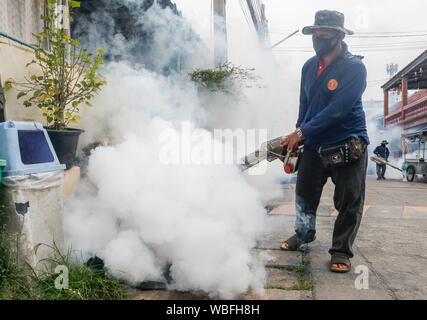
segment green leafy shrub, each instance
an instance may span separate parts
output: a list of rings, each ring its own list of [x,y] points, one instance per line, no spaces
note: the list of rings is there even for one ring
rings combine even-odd
[[[201,87],[213,92],[217,92],[232,93],[243,86],[251,87],[250,83],[255,83],[259,79],[254,73],[254,68],[244,68],[239,66],[235,66],[229,62],[223,64],[219,64],[215,69],[198,69],[190,73],[189,74],[191,80],[195,82]]]

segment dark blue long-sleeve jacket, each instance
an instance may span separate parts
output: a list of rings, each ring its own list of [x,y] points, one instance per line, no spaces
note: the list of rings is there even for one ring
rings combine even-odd
[[[382,146],[377,146],[375,150],[374,149],[374,154],[379,155],[383,158],[386,159],[388,159],[389,155],[389,150],[386,146],[383,150]]]
[[[325,76],[319,87],[310,99],[310,92],[318,77],[319,59],[315,56],[309,59],[303,66],[301,82],[299,116],[296,126],[300,127],[305,137],[304,144],[304,148],[314,150],[321,146],[332,144],[346,139],[352,136],[356,138],[360,136],[364,138],[369,145],[369,140],[366,125],[366,119],[362,103],[362,95],[366,87],[366,78],[367,74],[366,69],[360,57],[352,55],[347,49],[347,45],[343,41],[343,49],[340,55],[337,59],[344,59],[341,64],[333,63],[324,70]]]

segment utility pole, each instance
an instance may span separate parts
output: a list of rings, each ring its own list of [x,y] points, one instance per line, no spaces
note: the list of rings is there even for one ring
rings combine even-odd
[[[398,69],[398,64],[391,62],[393,63],[388,64],[386,69],[390,79],[397,73]],[[388,100],[392,105],[398,102],[399,98],[399,94],[395,91],[391,91],[393,92],[388,92],[388,96],[387,98]]]
[[[261,4],[261,33],[261,40],[264,46],[268,45],[267,44],[268,38],[268,21],[266,17],[266,8],[265,4]]]
[[[213,0],[214,30],[214,60],[215,66],[225,63],[228,59],[227,48],[228,47],[227,42],[226,14],[226,0]]]
[[[260,2],[259,0],[255,0],[257,4],[256,7],[261,9],[258,15],[256,13],[255,7],[253,2],[255,1],[253,0],[246,0],[247,5],[251,16],[252,21],[262,47],[266,47],[267,40],[268,36],[268,22],[266,18],[265,11],[265,5]]]
[[[248,0],[246,1],[249,9],[254,26],[258,34],[259,34],[260,27],[259,26],[259,22],[256,16],[254,7],[252,3],[252,0]]]

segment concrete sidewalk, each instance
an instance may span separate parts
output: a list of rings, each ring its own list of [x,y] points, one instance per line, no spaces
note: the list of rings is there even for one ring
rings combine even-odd
[[[339,274],[333,273],[328,270],[329,257],[328,250],[331,245],[333,228],[336,212],[332,205],[334,185],[329,181],[325,187],[319,208],[317,223],[317,239],[308,246],[307,260],[310,266],[310,274],[312,281],[312,299],[427,299],[427,248],[425,230],[427,230],[427,183],[411,183],[395,180],[378,181],[368,176],[364,214],[354,248],[355,256],[352,260],[352,271],[345,274]],[[285,209],[289,207],[289,202],[283,202],[271,212],[276,218],[283,220],[282,225],[289,223],[289,217],[294,221],[294,211],[286,213]],[[359,275],[355,273],[357,266],[363,270],[367,270],[369,289],[356,289],[355,281]],[[294,185],[284,185],[284,199],[293,199]],[[290,231],[284,238],[293,233]]]
[[[329,181],[325,186],[319,207],[317,218],[317,239],[299,252],[287,252],[279,250],[281,242],[294,233],[293,227],[295,219],[295,184],[282,185],[283,197],[271,202],[272,209],[268,215],[269,233],[263,238],[258,240],[254,251],[264,251],[276,258],[266,266],[268,276],[265,296],[258,296],[250,292],[238,298],[243,299],[289,300],[358,299],[427,299],[427,248],[425,230],[427,230],[427,183],[410,183],[397,180],[378,181],[372,177],[367,178],[366,198],[362,222],[354,245],[355,256],[352,260],[352,271],[343,275],[329,272],[329,257],[328,250],[331,244],[333,227],[337,213],[333,206],[333,195],[334,185]],[[208,297],[193,294],[165,290],[135,291],[129,295],[129,299],[143,300],[177,300],[208,299]],[[367,277],[368,289],[356,289],[356,280],[361,274],[355,272],[359,267]]]

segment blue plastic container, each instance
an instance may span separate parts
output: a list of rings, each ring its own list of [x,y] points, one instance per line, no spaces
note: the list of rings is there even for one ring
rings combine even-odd
[[[0,159],[0,184],[1,182],[2,172],[6,165],[6,160]]]
[[[65,165],[60,164],[57,157],[48,135],[46,131],[40,123],[30,122],[25,122],[9,121],[0,123],[0,159],[5,159],[7,163],[3,171],[3,176],[10,176],[31,174],[61,170],[65,170]]]

